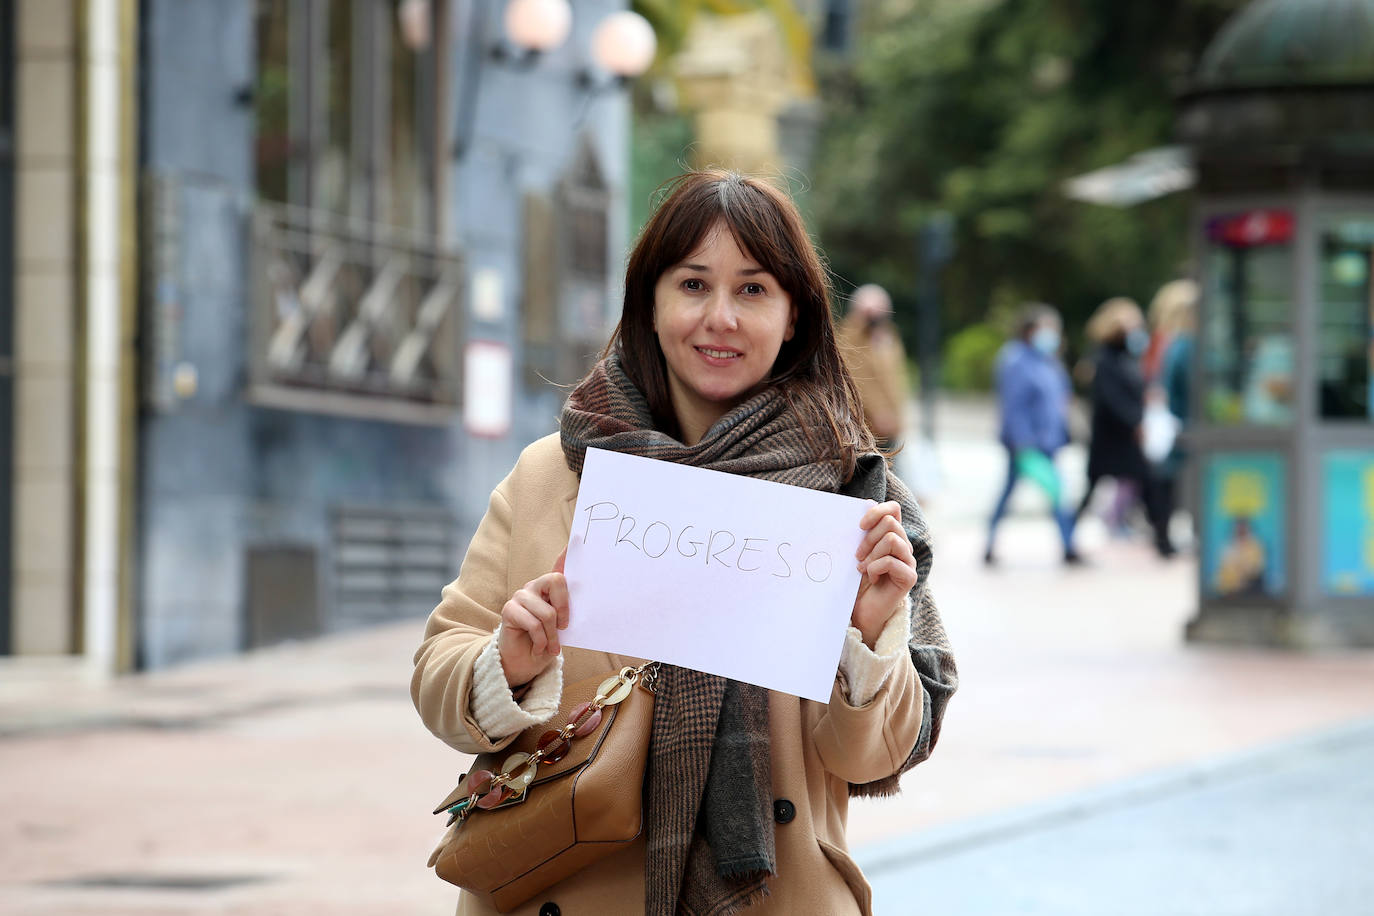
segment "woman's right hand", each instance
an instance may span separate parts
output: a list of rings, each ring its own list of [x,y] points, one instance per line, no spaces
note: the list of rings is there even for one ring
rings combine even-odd
[[[557,631],[567,627],[569,619],[569,593],[564,571],[566,548],[555,561],[553,570],[527,583],[512,596],[502,608],[499,653],[508,685],[515,687],[528,683],[549,667],[562,651]]]

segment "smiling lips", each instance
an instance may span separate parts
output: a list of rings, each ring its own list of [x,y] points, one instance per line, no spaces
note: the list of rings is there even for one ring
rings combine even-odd
[[[726,365],[744,355],[740,351],[728,348],[722,348],[695,346],[695,350],[706,358],[707,362],[713,365],[721,366]]]

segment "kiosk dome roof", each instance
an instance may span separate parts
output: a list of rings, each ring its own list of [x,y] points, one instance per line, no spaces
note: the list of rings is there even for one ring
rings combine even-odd
[[[1194,89],[1205,90],[1368,83],[1374,86],[1374,0],[1256,0],[1230,19],[1205,51],[1194,79]]]

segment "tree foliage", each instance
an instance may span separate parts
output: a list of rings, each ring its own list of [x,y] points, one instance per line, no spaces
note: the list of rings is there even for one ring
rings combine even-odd
[[[1175,96],[1219,25],[1246,0],[888,0],[869,12],[849,63],[820,72],[827,116],[808,206],[841,285],[874,281],[888,286],[901,313],[910,314],[917,286],[916,236],[922,222],[937,209],[954,215],[957,252],[942,279],[942,318],[950,333],[1030,299],[1061,306],[1072,329],[1104,298],[1126,294],[1147,302],[1156,287],[1185,267],[1187,198],[1183,194],[1121,210],[1069,200],[1060,190],[1063,180],[1172,140]]]

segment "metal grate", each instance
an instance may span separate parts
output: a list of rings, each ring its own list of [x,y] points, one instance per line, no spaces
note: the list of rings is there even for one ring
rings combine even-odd
[[[427,507],[345,507],[336,509],[334,520],[334,597],[329,628],[339,629],[426,614],[438,603],[440,590],[456,575],[456,522],[448,512]]]
[[[253,216],[253,266],[255,286],[251,369],[255,385],[298,387],[447,405],[458,402],[461,258],[426,239],[396,228],[348,221],[319,212],[259,202]]]
[[[246,648],[258,648],[291,639],[307,638],[320,633],[320,619],[317,580],[317,555],[314,547],[305,545],[252,545],[246,551],[245,563],[247,574],[247,625],[245,629]]]

